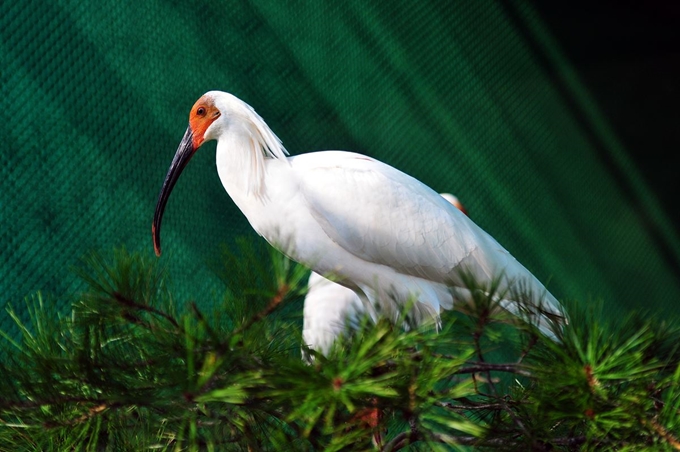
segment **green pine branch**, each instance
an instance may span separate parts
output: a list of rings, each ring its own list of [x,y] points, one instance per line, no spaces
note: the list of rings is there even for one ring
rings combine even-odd
[[[590,450],[680,450],[680,401],[679,330],[671,319],[660,320],[638,314],[608,323],[594,306],[566,305],[570,323],[563,329],[556,328],[557,343],[540,335],[536,326],[505,314],[493,299],[493,287],[475,291],[475,302],[458,312],[444,313],[440,332],[428,327],[401,330],[389,323],[364,321],[360,330],[346,334],[325,357],[301,345],[301,310],[308,271],[258,242],[240,241],[213,266],[224,282],[223,299],[183,302],[173,297],[166,271],[153,259],[120,248],[107,257],[95,254],[85,259],[77,272],[89,288],[73,297],[70,313],[54,317],[50,298],[37,294],[25,302],[29,318],[24,324],[15,310],[9,312],[21,331],[20,339],[3,334],[0,392],[0,450],[17,451],[112,450],[220,451],[483,450],[553,451]],[[314,357],[310,363],[302,358],[304,353]],[[481,288],[470,280],[471,290]]]

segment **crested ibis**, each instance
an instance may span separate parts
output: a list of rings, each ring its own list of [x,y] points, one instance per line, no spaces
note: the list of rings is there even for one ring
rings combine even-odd
[[[159,195],[152,226],[154,248],[157,255],[161,253],[160,236],[163,213],[170,194],[184,168],[203,143],[216,139],[216,161],[218,174],[226,191],[257,233],[290,258],[307,266],[317,273],[336,275],[338,283],[353,290],[361,299],[363,304],[395,318],[414,297],[417,301],[409,313],[411,321],[417,324],[437,318],[440,309],[451,309],[456,301],[463,302],[471,296],[467,282],[470,276],[483,287],[491,287],[492,280],[501,306],[514,314],[523,315],[529,310],[546,334],[564,319],[561,306],[540,281],[491,236],[427,185],[395,168],[368,156],[346,151],[319,151],[289,157],[280,140],[251,106],[228,92],[210,91],[199,98],[190,110],[188,126],[171,163]]]

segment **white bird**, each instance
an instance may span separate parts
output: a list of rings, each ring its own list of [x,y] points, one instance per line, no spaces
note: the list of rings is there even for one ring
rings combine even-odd
[[[393,319],[415,298],[416,302],[409,314],[411,321],[417,324],[437,318],[440,309],[452,309],[455,300],[464,302],[470,297],[465,274],[486,287],[496,280],[500,306],[517,315],[528,310],[545,326],[541,329],[549,334],[549,326],[564,317],[559,303],[534,276],[491,236],[425,184],[386,164],[364,155],[341,151],[321,151],[289,157],[281,142],[252,107],[228,92],[210,91],[198,99],[190,111],[188,127],[172,161],[158,198],[152,229],[155,252],[160,255],[160,231],[162,216],[171,191],[189,160],[204,142],[217,139],[216,160],[218,173],[224,188],[258,234],[287,256],[319,273],[337,275],[339,283],[355,291],[366,305]]]
[[[376,317],[375,312],[365,307],[358,295],[354,291],[331,280],[315,272],[311,272],[308,282],[308,291],[305,297],[303,312],[303,326],[302,337],[303,341],[308,347],[321,353],[327,355],[333,344],[342,333],[358,329],[364,316],[369,315],[375,323]]]
[[[358,328],[363,317],[369,315],[374,322],[377,316],[376,312],[366,308],[359,297],[354,291],[331,280],[315,272],[311,272],[308,281],[308,290],[305,298],[303,312],[303,328],[302,335],[303,341],[308,347],[321,353],[327,355],[331,347],[341,334]],[[461,211],[466,213],[465,208],[456,196],[449,193],[440,193],[441,196]]]

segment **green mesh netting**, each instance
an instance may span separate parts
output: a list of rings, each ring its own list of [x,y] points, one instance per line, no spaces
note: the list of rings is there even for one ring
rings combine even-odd
[[[2,245],[0,263],[0,309],[9,303],[20,309],[24,297],[40,290],[64,302],[62,295],[78,287],[71,269],[85,253],[125,244],[130,249],[153,253],[150,228],[158,191],[187,121],[189,108],[200,95],[213,88],[231,92],[255,107],[293,154],[322,149],[345,149],[365,153],[398,167],[440,191],[454,192],[464,203],[473,219],[503,244],[561,299],[603,298],[610,313],[635,307],[678,311],[678,238],[587,92],[532,8],[525,2],[399,2],[391,1],[303,2],[240,1],[224,2],[54,1],[2,2],[0,9],[0,134],[3,138],[0,195]],[[171,271],[179,301],[213,299],[220,286],[209,264],[219,256],[217,244],[232,242],[234,235],[255,234],[223,190],[214,167],[214,144],[203,147],[180,179],[167,208],[163,228],[164,261]],[[0,329],[15,331],[3,308]]]

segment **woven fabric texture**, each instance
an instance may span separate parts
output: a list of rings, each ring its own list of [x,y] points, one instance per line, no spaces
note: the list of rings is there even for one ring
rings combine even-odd
[[[341,2],[275,2],[258,0],[221,2],[48,0],[0,4],[0,135],[3,139],[0,184],[0,309],[11,304],[23,315],[23,298],[39,291],[51,297],[55,314],[66,308],[64,294],[79,289],[71,268],[88,252],[122,246],[152,255],[151,224],[157,196],[167,169],[185,129],[191,104],[204,92],[214,89],[229,91],[252,105],[294,154],[323,149],[342,149],[365,153],[405,171],[439,191],[453,192],[463,201],[471,217],[539,277],[558,298],[582,300],[603,299],[610,313],[640,308],[678,312],[679,283],[676,265],[680,256],[677,233],[628,158],[626,152],[534,10],[524,2],[353,1]],[[214,166],[214,143],[200,149],[175,188],[166,211],[163,227],[164,264],[169,268],[179,302],[214,300],[221,287],[210,265],[219,257],[218,244],[231,244],[235,235],[256,235],[222,188]],[[0,329],[17,333],[4,309],[0,313]]]

